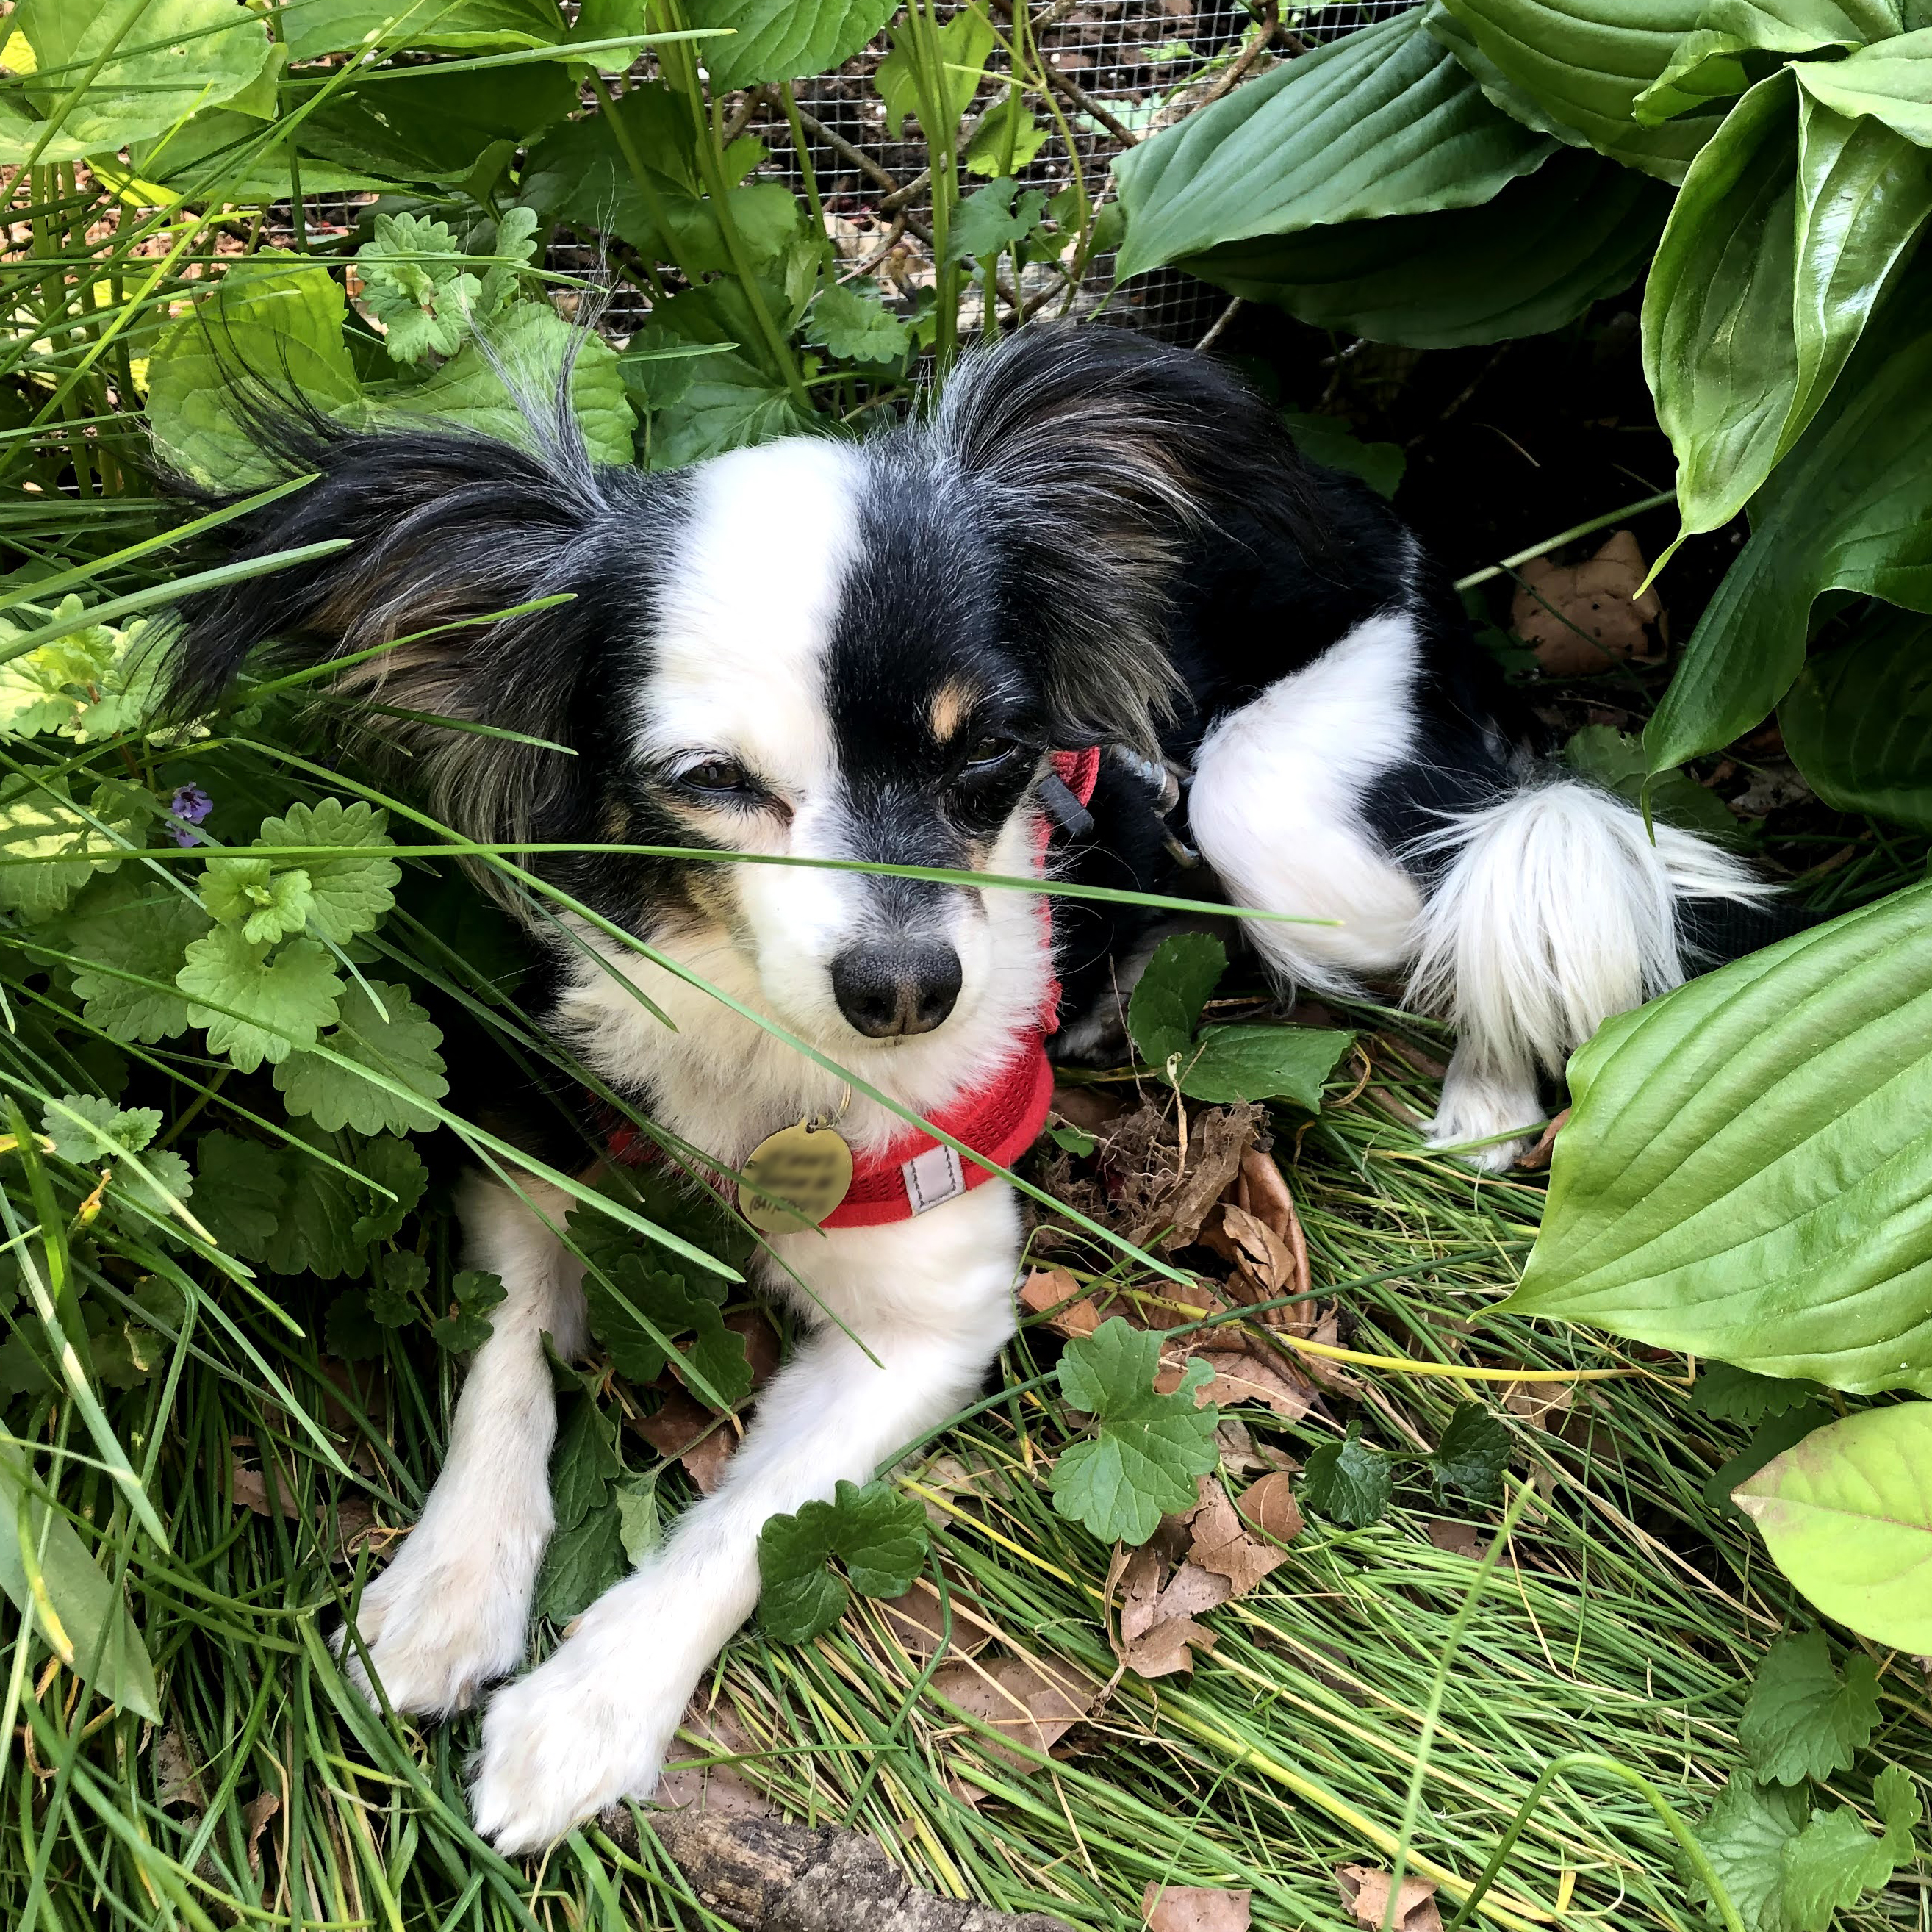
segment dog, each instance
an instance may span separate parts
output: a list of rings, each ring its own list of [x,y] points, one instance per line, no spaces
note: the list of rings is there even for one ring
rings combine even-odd
[[[1224,365],[1105,326],[1028,329],[962,362],[931,410],[862,440],[790,436],[664,474],[593,466],[560,406],[519,445],[431,428],[284,427],[283,460],[318,480],[238,532],[242,556],[347,536],[343,553],[206,593],[184,610],[175,676],[182,703],[206,706],[259,644],[318,663],[406,641],[344,669],[342,688],[380,694],[434,809],[476,839],[694,848],[1026,876],[1049,861],[1062,874],[1331,922],[1248,922],[1246,936],[1282,986],[1340,996],[1392,984],[1457,1033],[1431,1140],[1501,1169],[1544,1118],[1541,1088],[1604,1019],[1676,984],[1696,962],[1697,922],[1763,915],[1768,890],[1734,857],[1544,762],[1444,575],[1388,506],[1354,479],[1304,462],[1272,412]],[[494,1691],[472,1779],[476,1824],[506,1851],[531,1851],[622,1796],[647,1796],[700,1676],[757,1602],[760,1525],[874,1468],[972,1399],[1010,1334],[1022,1221],[1016,1190],[904,1118],[917,1114],[1004,1165],[1041,1125],[1045,1037],[1072,1058],[1117,1051],[1122,1000],[1160,929],[1155,914],[1018,891],[865,872],[586,852],[530,862],[581,908],[550,928],[548,1024],[602,1079],[668,1132],[736,1171],[776,1131],[828,1121],[853,1154],[861,1211],[770,1236],[762,1279],[796,1304],[808,1336],[767,1388],[722,1483],[535,1669]],[[544,1337],[568,1357],[586,1343],[580,1267],[557,1235],[567,1202],[554,1188],[477,1181],[464,1199],[468,1258],[508,1289],[460,1392],[446,1462],[417,1526],[360,1599],[359,1632],[393,1706],[435,1716],[464,1709],[523,1661],[532,1591],[553,1520],[546,1469],[556,1425]],[[424,713],[522,734],[516,740],[437,726]]]

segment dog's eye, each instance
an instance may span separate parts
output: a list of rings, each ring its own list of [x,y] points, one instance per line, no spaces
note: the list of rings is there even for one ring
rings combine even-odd
[[[970,751],[964,770],[970,774],[980,775],[987,773],[1006,762],[1019,748],[1016,740],[999,734],[988,734],[976,741]]]
[[[742,794],[755,789],[749,774],[743,766],[734,760],[723,758],[709,758],[678,773],[678,783],[688,790],[709,795]]]

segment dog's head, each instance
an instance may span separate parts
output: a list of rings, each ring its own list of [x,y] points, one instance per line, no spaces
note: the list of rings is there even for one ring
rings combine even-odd
[[[429,430],[278,429],[286,460],[321,476],[243,538],[252,554],[346,535],[353,547],[320,563],[245,581],[200,599],[185,612],[177,687],[188,702],[211,698],[260,641],[326,660],[405,640],[344,670],[338,682],[380,703],[370,720],[403,743],[440,815],[478,840],[685,847],[986,872],[1027,872],[1037,850],[1037,788],[1051,752],[1113,741],[1150,751],[1180,692],[1162,637],[1170,585],[1192,529],[1254,472],[1257,446],[1280,461],[1264,411],[1214,365],[1112,330],[1033,332],[963,367],[926,417],[865,441],[790,437],[664,475],[592,466],[566,429],[552,427],[526,447]],[[1009,892],[822,868],[628,857],[608,850],[532,862],[597,914],[646,938],[702,934],[746,962],[774,1012],[811,1040],[842,1049],[929,1032],[984,1002],[1000,976],[999,919],[1038,918]]]

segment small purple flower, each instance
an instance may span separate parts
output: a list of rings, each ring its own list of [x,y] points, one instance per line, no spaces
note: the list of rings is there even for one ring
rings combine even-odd
[[[170,817],[181,823],[172,830],[172,836],[178,845],[187,848],[202,842],[189,827],[204,822],[213,808],[213,799],[198,785],[190,783],[178,788],[173,794],[168,808]]]

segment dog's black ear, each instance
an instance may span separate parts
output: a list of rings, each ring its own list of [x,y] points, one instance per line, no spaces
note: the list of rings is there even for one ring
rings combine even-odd
[[[281,470],[316,480],[252,518],[224,526],[219,534],[230,555],[244,559],[345,537],[351,547],[331,556],[184,600],[172,648],[168,690],[177,712],[203,710],[220,694],[258,645],[278,663],[316,664],[409,640],[342,671],[338,687],[381,701],[382,734],[405,743],[433,801],[450,821],[478,836],[516,836],[534,819],[570,760],[488,736],[395,716],[402,711],[498,726],[538,738],[567,739],[574,696],[597,629],[592,597],[599,551],[627,478],[592,467],[571,434],[533,435],[530,446],[426,427],[363,433],[293,408],[249,404],[251,430]],[[562,591],[572,602],[495,621],[478,621]],[[175,492],[207,503],[209,497],[176,478]]]
[[[961,363],[946,386],[928,430],[942,457],[962,468],[992,500],[1011,608],[1028,613],[1046,648],[1048,692],[1064,742],[1114,740],[1153,754],[1159,722],[1172,714],[1180,686],[1166,648],[1166,621],[1190,537],[1238,505],[1312,552],[1322,544],[1316,498],[1306,470],[1273,412],[1223,364],[1114,327],[1035,326]]]

